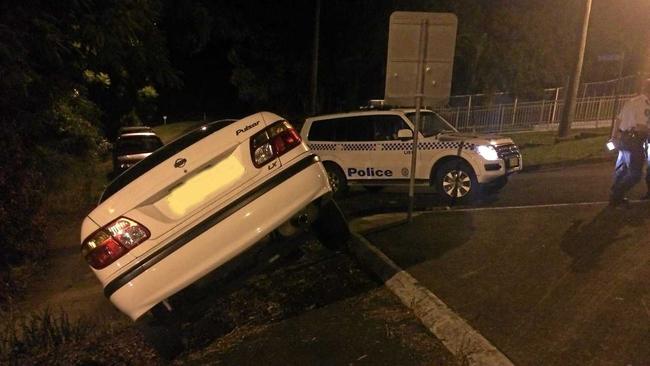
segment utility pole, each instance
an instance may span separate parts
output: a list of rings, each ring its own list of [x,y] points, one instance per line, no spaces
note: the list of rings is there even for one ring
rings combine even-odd
[[[315,11],[314,29],[313,42],[312,65],[311,86],[311,114],[314,115],[317,113],[317,97],[318,75],[319,44],[320,22],[320,16],[321,0],[316,0]]]
[[[574,117],[576,104],[576,100],[580,81],[586,43],[592,0],[585,0],[585,6],[582,30],[575,66],[569,85],[566,91],[565,102],[561,121],[559,127],[559,137],[564,137],[568,136]]]

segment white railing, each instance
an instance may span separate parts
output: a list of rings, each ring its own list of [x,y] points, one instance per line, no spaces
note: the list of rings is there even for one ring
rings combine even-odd
[[[435,110],[461,131],[490,132],[503,132],[537,130],[553,130],[557,128],[562,117],[563,101],[558,99],[533,102],[519,102],[516,98],[513,103],[489,106],[443,107]],[[594,128],[611,126],[612,117],[622,104],[629,99],[632,95],[625,95],[618,98],[614,96],[578,98],[576,105],[576,109],[572,128]]]
[[[617,94],[617,90],[619,95],[632,94],[637,90],[641,76],[637,75],[631,75],[615,79],[595,82],[581,83],[577,96],[583,98],[613,96]],[[476,94],[454,95],[449,98],[448,104],[453,107],[484,106],[490,104],[512,103],[517,98],[514,94],[507,92],[496,92],[491,94],[480,93]],[[540,99],[548,101],[561,100],[565,99],[565,88],[560,86],[559,87],[547,88],[539,95]],[[525,101],[521,97],[519,101]],[[532,101],[528,98],[526,101]]]

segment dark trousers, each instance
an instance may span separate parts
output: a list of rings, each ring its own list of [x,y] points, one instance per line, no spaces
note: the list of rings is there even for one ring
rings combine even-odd
[[[614,182],[611,189],[610,201],[614,202],[618,202],[622,201],[625,195],[634,185],[640,181],[643,175],[643,166],[646,165],[646,159],[643,142],[639,141],[637,142],[630,142],[621,147],[615,167],[614,178]],[[650,177],[646,174],[646,181],[650,181]]]

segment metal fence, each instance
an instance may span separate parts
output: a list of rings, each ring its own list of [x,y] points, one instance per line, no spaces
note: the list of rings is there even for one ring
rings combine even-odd
[[[582,98],[612,96],[616,95],[618,89],[618,94],[622,95],[635,93],[642,78],[650,77],[650,76],[631,75],[615,79],[603,81],[584,83],[579,86],[579,90],[577,96]],[[481,106],[513,103],[517,96],[508,92],[496,92],[489,94],[481,94],[454,95],[449,98],[448,105],[454,107]],[[545,88],[537,98],[532,99],[517,98],[521,101],[535,101],[538,99],[548,100],[565,99],[565,87]]]
[[[519,102],[516,98],[512,103],[487,106],[442,107],[435,110],[461,131],[486,132],[505,132],[539,130],[556,130],[561,119],[564,103],[562,99],[546,100],[534,102]],[[625,95],[618,97],[612,96],[579,98],[577,101],[574,121],[571,128],[594,128],[610,126],[613,117],[623,103],[629,99],[632,95]]]

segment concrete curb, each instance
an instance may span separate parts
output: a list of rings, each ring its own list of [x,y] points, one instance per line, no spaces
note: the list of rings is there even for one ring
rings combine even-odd
[[[358,233],[352,231],[352,237],[349,243],[349,248],[363,266],[382,279],[387,287],[401,300],[404,305],[411,309],[425,327],[445,345],[448,350],[464,364],[473,366],[494,365],[513,365],[509,359],[447,306],[444,302],[423,286],[419,284],[417,280],[398,266],[370,242]]]

